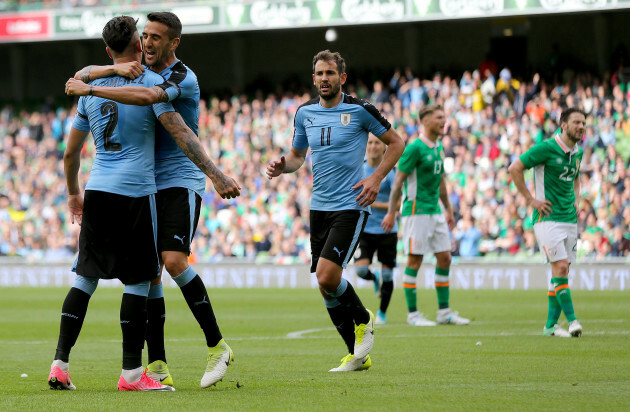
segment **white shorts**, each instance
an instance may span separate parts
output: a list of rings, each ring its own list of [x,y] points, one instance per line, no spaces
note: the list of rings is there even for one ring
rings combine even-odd
[[[404,251],[405,255],[411,254],[416,255],[424,255],[430,253],[437,253],[451,250],[451,242],[447,223],[444,215],[440,213],[431,215],[414,215],[402,217],[402,227]]]
[[[576,259],[577,235],[577,223],[568,223],[548,221],[544,221],[534,224],[534,232],[545,263],[554,262],[567,259],[571,263],[575,263]]]

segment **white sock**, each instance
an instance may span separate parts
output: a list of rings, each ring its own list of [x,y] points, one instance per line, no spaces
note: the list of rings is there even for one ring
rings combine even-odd
[[[135,369],[127,370],[123,369],[121,374],[127,383],[133,383],[138,382],[141,378],[143,370],[142,366]]]
[[[69,370],[69,364],[70,363],[59,360],[54,360],[52,363],[51,368],[55,367],[56,366],[60,368],[63,372],[68,372]]]

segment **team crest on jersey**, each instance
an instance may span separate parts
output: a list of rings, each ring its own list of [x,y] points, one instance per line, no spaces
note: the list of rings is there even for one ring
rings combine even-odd
[[[561,158],[557,158],[556,161],[558,164],[561,164],[563,160]]]
[[[343,126],[346,126],[350,124],[351,120],[351,113],[341,113],[340,117],[340,121]]]

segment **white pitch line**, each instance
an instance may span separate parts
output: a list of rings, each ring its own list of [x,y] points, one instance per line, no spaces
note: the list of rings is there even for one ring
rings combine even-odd
[[[325,331],[334,330],[334,328],[321,328],[319,329],[310,329],[301,331],[291,332],[286,335],[286,338],[291,339],[302,339],[304,334],[320,332]]]

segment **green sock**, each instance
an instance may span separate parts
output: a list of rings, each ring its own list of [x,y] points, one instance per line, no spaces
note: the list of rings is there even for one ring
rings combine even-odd
[[[554,284],[556,283],[553,277],[552,282],[552,286],[548,292],[548,316],[546,326],[546,328],[550,328],[557,324],[559,318],[562,312],[561,306],[556,296]]]
[[[403,287],[406,301],[409,313],[417,311],[417,298],[416,279],[418,271],[417,269],[413,269],[406,267],[404,272],[403,281]]]
[[[568,278],[560,277],[556,277],[554,283],[556,284],[555,289],[556,297],[569,323],[577,319],[575,315],[572,301],[570,289],[568,283]]]
[[[437,295],[437,298],[439,309],[444,309],[449,307],[449,291],[450,287],[449,280],[449,268],[440,268],[436,266],[435,273],[435,287]]]

